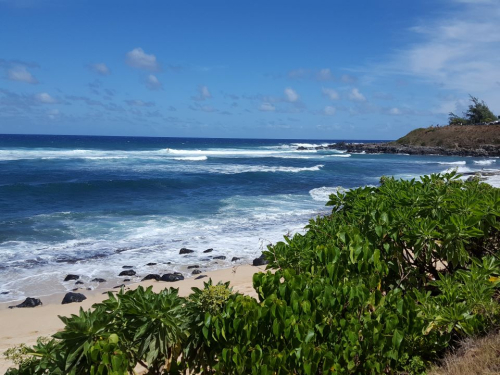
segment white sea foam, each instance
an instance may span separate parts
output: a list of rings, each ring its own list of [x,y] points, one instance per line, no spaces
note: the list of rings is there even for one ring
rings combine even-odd
[[[346,158],[351,157],[351,154],[330,154],[332,155],[327,155],[324,157],[341,157]]]
[[[330,194],[335,194],[339,192],[345,192],[349,190],[340,186],[336,187],[322,187],[313,189],[309,191],[310,196],[316,201],[324,202],[328,202]]]
[[[204,161],[208,159],[206,155],[205,157],[203,154],[203,156],[185,157],[174,158],[174,160],[181,161]]]
[[[497,161],[494,159],[488,159],[486,160],[478,160],[474,161],[474,164],[481,165],[491,165]]]
[[[458,161],[454,162],[437,162],[438,164],[443,165],[466,165],[466,161]]]
[[[39,159],[46,160],[61,159],[66,160],[71,159],[94,160],[133,159],[156,160],[178,160],[182,158],[187,161],[193,161],[196,159],[186,159],[189,158],[204,156],[222,158],[265,158],[269,157],[306,158],[317,154],[322,156],[345,155],[345,151],[337,150],[304,150],[298,150],[294,147],[273,149],[265,148],[241,149],[218,149],[214,148],[201,150],[202,149],[174,149],[170,148],[154,150],[96,150],[92,149],[86,150],[48,149],[0,149],[0,161],[25,160],[32,160]]]
[[[449,168],[442,172],[443,173],[448,173],[454,171],[455,171],[460,174],[463,173],[470,173],[476,171],[468,167],[465,167],[460,166],[456,167],[453,167]]]
[[[270,172],[274,173],[279,172],[283,172],[296,173],[310,171],[318,171],[325,166],[320,164],[310,167],[289,167],[279,166],[275,167],[265,166],[256,166],[234,165],[226,165],[221,167],[217,170],[214,166],[211,168],[211,172],[217,171],[218,173],[227,174],[232,174],[258,172]]]
[[[283,235],[301,232],[311,217],[329,211],[324,205],[299,195],[276,195],[272,196],[235,196],[222,200],[223,205],[211,215],[199,218],[152,215],[146,218],[136,217],[128,219],[113,217],[97,217],[93,220],[87,219],[88,225],[71,219],[64,222],[81,238],[53,244],[31,241],[19,241],[0,244],[0,263],[10,268],[3,270],[0,291],[9,291],[9,295],[0,295],[0,301],[8,301],[33,296],[40,296],[74,289],[74,282],[62,282],[66,274],[79,274],[86,287],[96,288],[99,284],[90,282],[91,278],[100,277],[109,281],[104,285],[109,288],[122,282],[117,276],[124,265],[133,265],[137,274],[131,281],[138,281],[148,273],[182,272],[186,276],[190,275],[187,265],[200,264],[203,271],[232,266],[231,257],[240,257],[242,263],[247,263],[259,255],[268,244],[283,240]],[[92,222],[104,220],[113,224],[114,230],[109,230],[97,240],[92,234]],[[34,260],[44,264],[35,269],[10,266]],[[185,256],[178,254],[181,247],[193,249],[195,253]],[[88,259],[67,263],[55,262],[55,258],[64,259]],[[212,260],[209,256],[226,255],[226,260]],[[95,259],[90,257],[104,253],[108,256]],[[209,255],[202,252],[207,248],[215,249]],[[156,262],[156,266],[145,266],[150,262]],[[54,217],[47,217],[43,220],[54,220]]]
[[[496,170],[499,174],[491,176],[486,177],[485,183],[486,182],[495,187],[500,188],[500,170]]]

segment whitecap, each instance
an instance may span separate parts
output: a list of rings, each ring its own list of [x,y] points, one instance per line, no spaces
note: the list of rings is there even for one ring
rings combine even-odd
[[[349,190],[340,186],[336,187],[322,187],[313,189],[309,191],[310,196],[316,201],[327,202],[329,201],[329,196],[332,194],[336,194],[339,192],[345,192]]]
[[[438,162],[438,164],[443,165],[466,165],[466,161],[458,161],[454,162]]]
[[[192,157],[183,157],[173,158],[174,160],[181,161],[204,161],[208,159],[207,156],[196,156]]]
[[[478,160],[474,161],[473,160],[474,164],[481,165],[490,165],[496,162],[496,160],[494,159],[491,159],[487,160]]]

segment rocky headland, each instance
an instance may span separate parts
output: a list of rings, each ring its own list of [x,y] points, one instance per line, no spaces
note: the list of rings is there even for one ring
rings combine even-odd
[[[500,125],[479,125],[457,126],[450,126],[422,128],[416,129],[409,133],[405,136],[395,141],[383,143],[351,143],[341,142],[324,146],[317,146],[313,148],[317,150],[330,149],[344,150],[349,153],[367,153],[372,154],[379,153],[421,155],[471,156],[480,157],[485,157],[500,156]],[[306,150],[312,148],[298,147],[298,150]]]

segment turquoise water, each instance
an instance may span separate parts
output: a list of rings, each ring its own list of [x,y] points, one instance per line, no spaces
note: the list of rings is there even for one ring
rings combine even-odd
[[[335,141],[208,139],[0,135],[0,292],[9,291],[0,297],[4,301],[48,294],[73,288],[75,284],[61,282],[65,275],[71,273],[82,275],[84,282],[98,276],[115,282],[123,265],[132,265],[139,275],[177,271],[188,274],[186,265],[199,264],[205,269],[230,267],[232,257],[240,257],[242,262],[251,261],[267,244],[281,240],[286,233],[300,232],[309,219],[329,211],[325,206],[328,195],[340,188],[352,188],[365,185],[376,185],[382,175],[410,178],[455,167],[464,172],[494,166],[497,160],[459,157],[347,154],[340,151],[296,151],[297,147],[331,143]],[[181,256],[177,253],[183,246],[197,251],[190,257]],[[227,260],[210,260],[208,256],[225,255]],[[209,254],[202,253],[207,248],[215,249]],[[157,266],[145,266],[149,262],[156,262]]]

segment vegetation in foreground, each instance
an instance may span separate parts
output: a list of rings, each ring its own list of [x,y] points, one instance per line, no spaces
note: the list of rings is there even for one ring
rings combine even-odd
[[[331,215],[311,220],[304,235],[298,234],[272,246],[265,253],[272,271],[256,274],[253,281],[259,300],[233,292],[227,284],[212,285],[209,281],[203,289],[194,288],[192,296],[181,298],[173,288],[157,293],[142,288],[109,296],[107,300],[68,318],[62,318],[66,328],[48,341],[41,341],[32,348],[13,348],[8,355],[16,360],[17,368],[8,370],[7,374],[131,374],[139,364],[151,374],[202,373],[214,374],[423,374],[430,364],[443,357],[447,349],[468,337],[484,334],[500,324],[500,261],[498,257],[500,202],[500,191],[476,180],[462,182],[455,173],[422,177],[421,181],[400,181],[383,177],[380,187],[366,187],[330,196]]]

